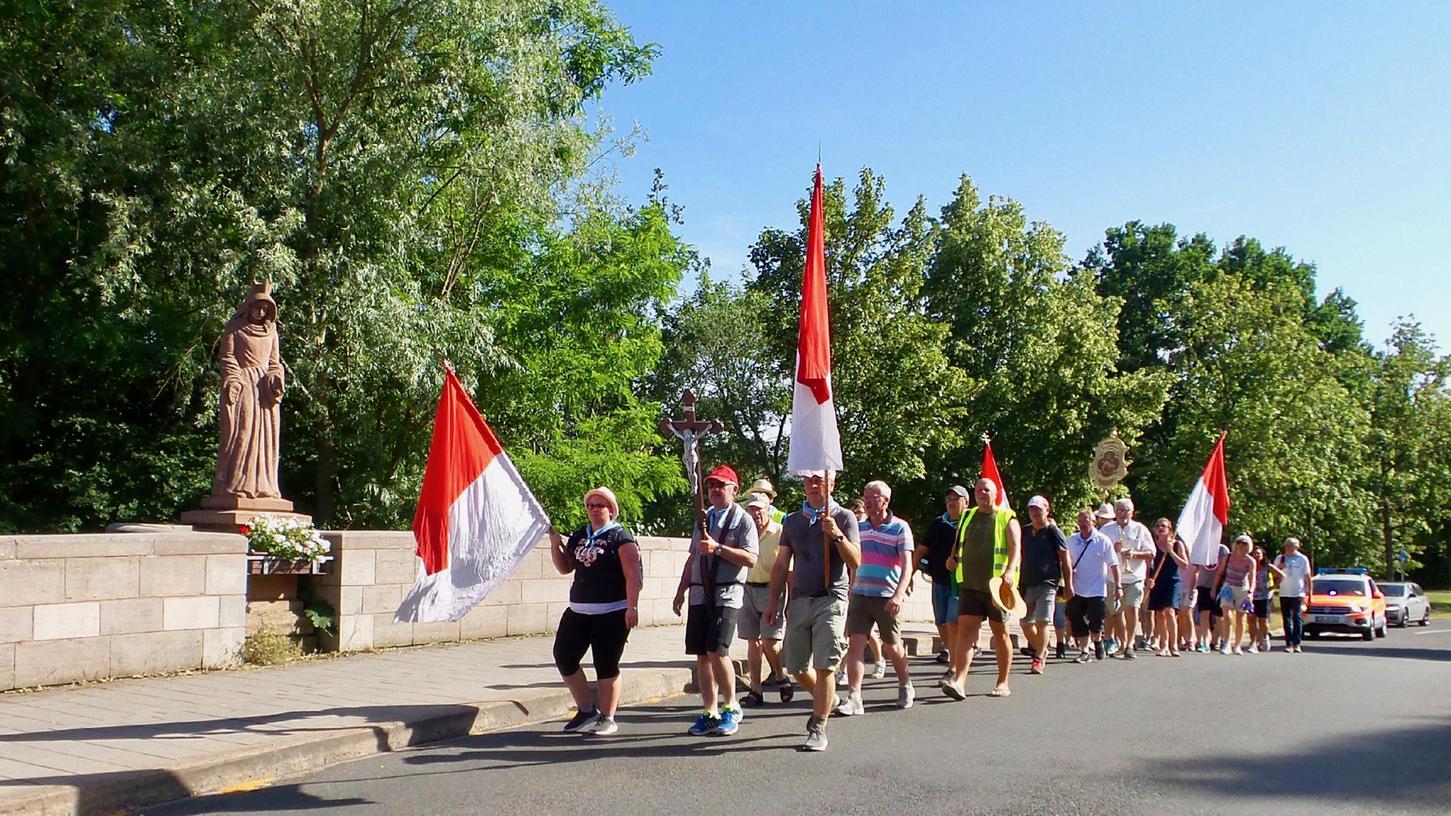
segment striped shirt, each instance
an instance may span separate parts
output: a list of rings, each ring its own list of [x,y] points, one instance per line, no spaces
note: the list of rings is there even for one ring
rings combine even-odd
[[[890,597],[895,593],[902,576],[901,564],[903,555],[913,551],[913,540],[910,528],[906,523],[891,514],[883,525],[874,527],[868,519],[859,523],[861,554],[861,564],[857,571],[851,593],[859,596]]]

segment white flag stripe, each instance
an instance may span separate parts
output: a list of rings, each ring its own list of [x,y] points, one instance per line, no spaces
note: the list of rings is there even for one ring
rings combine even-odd
[[[1214,497],[1201,477],[1197,482],[1179,518],[1178,531],[1188,547],[1191,564],[1203,566],[1217,565],[1223,526],[1214,513]]]
[[[810,388],[798,381],[794,383],[793,404],[788,460],[788,470],[800,476],[808,471],[826,469],[840,471],[844,468],[833,398],[819,404]]]
[[[511,575],[536,544],[549,530],[549,521],[507,456],[501,453],[495,456],[483,473],[460,494],[449,509],[449,565],[439,572],[421,577],[404,599],[395,617],[397,622],[434,622],[459,620]]]

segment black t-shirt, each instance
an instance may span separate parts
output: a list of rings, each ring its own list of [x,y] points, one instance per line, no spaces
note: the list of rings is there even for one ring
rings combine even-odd
[[[1040,530],[1035,530],[1031,524],[1023,526],[1022,562],[1019,585],[1023,587],[1041,585],[1049,585],[1056,586],[1061,576],[1059,553],[1066,550],[1066,539],[1060,528],[1055,524],[1050,523]]]
[[[587,524],[573,532],[565,545],[565,554],[575,565],[573,583],[570,590],[570,601],[574,603],[612,603],[627,600],[626,582],[619,554],[620,546],[637,541],[632,533],[623,527],[612,526],[590,539]]]
[[[957,522],[948,521],[945,513],[935,518],[929,526],[922,540],[928,551],[926,559],[926,570],[933,582],[947,584],[956,578],[946,567],[946,561],[951,554],[956,541]]]

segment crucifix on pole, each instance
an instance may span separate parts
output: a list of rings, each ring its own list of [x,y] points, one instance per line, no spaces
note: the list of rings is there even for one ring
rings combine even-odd
[[[658,427],[662,435],[673,436],[683,441],[682,461],[688,482],[692,492],[695,524],[702,541],[707,533],[705,522],[705,507],[699,446],[699,440],[724,433],[724,425],[719,419],[705,420],[698,419],[694,410],[698,399],[692,389],[686,389],[680,398],[684,419],[663,419]],[[703,587],[708,604],[712,602],[714,590],[714,564],[708,559],[701,563],[700,573]]]

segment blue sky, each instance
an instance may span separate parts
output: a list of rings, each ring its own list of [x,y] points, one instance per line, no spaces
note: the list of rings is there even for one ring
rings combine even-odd
[[[794,200],[805,194],[819,147],[826,174],[851,178],[865,165],[883,175],[900,215],[920,193],[936,214],[964,172],[985,192],[1018,199],[1032,219],[1046,221],[1067,234],[1069,255],[1078,260],[1109,226],[1135,219],[1206,233],[1222,246],[1243,233],[1317,265],[1321,295],[1339,285],[1358,302],[1368,338],[1380,343],[1397,315],[1414,314],[1446,350],[1451,343],[1451,13],[1451,3],[897,3],[719,3],[607,0],[620,21],[663,49],[650,78],[608,91],[601,105],[622,133],[637,121],[650,137],[616,167],[626,198],[643,199],[655,167],[664,169],[672,200],[684,207],[683,237],[712,260],[714,277],[732,277],[744,266],[748,247],[762,228],[795,225]]]

